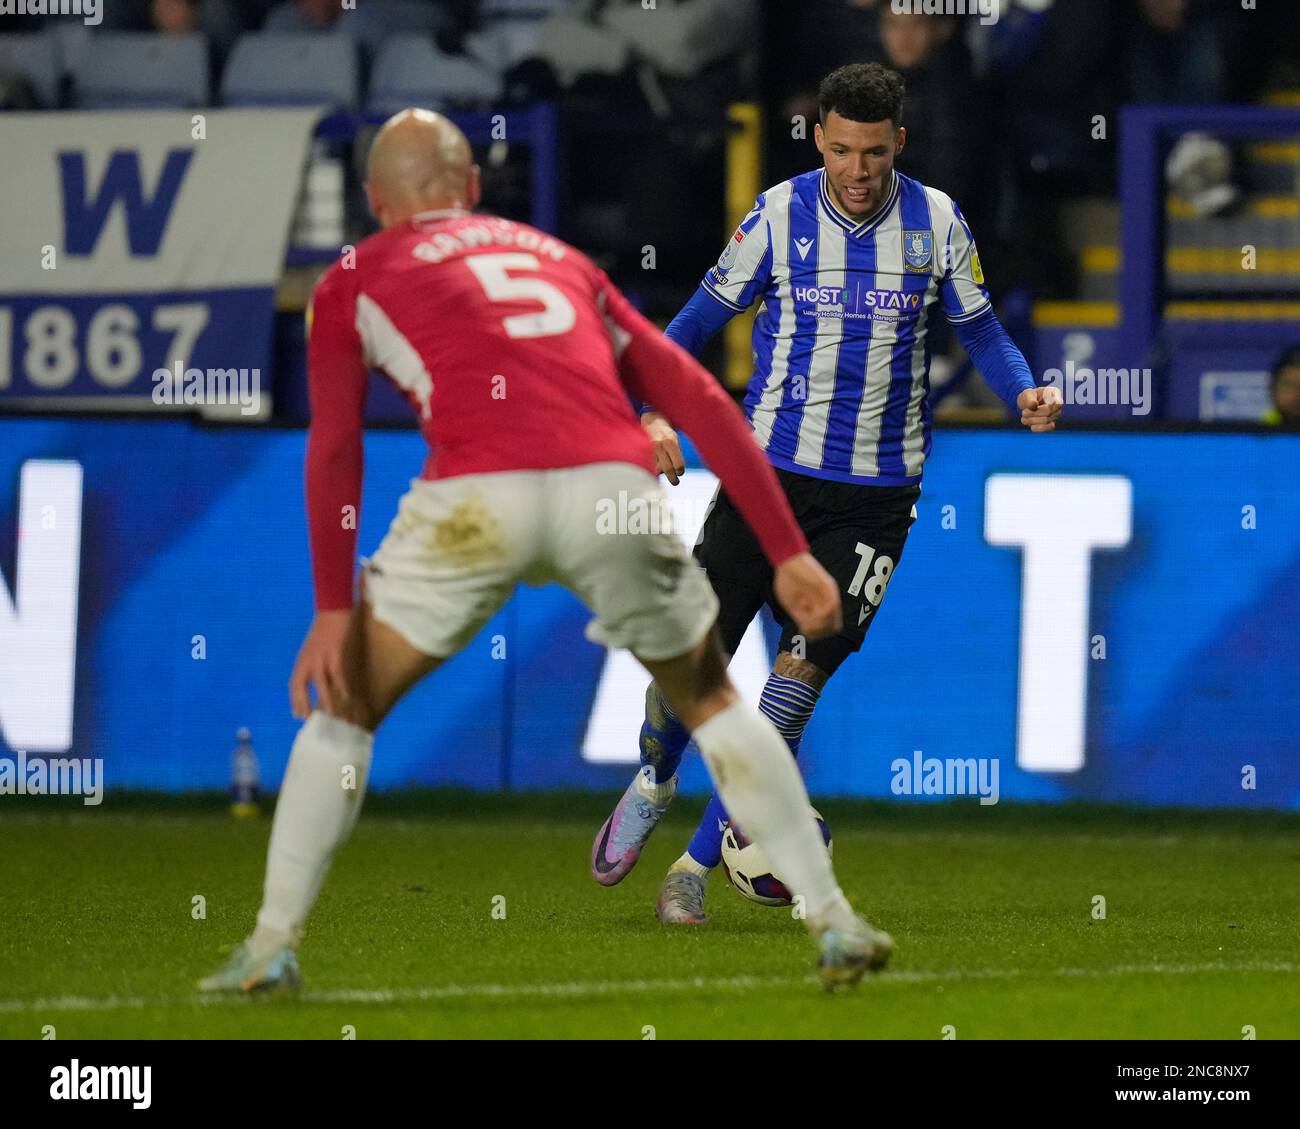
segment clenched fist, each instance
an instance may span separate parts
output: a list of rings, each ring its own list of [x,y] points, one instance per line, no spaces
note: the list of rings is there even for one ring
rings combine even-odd
[[[1017,399],[1017,405],[1021,411],[1020,422],[1034,433],[1052,431],[1061,413],[1063,401],[1060,390],[1054,387],[1035,387],[1021,392]]]

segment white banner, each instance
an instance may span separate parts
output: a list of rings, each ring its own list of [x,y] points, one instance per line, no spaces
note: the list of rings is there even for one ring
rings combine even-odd
[[[0,114],[0,151],[5,157],[5,192],[0,218],[0,398],[105,398],[137,400],[152,393],[157,370],[264,370],[268,366],[274,297],[318,109]]]

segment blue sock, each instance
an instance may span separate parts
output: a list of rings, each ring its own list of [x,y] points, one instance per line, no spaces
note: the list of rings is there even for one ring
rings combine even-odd
[[[773,673],[766,682],[759,703],[759,710],[778,730],[785,739],[792,755],[797,756],[804,731],[819,698],[819,691],[805,683]],[[686,851],[696,863],[711,868],[720,864],[723,832],[730,818],[716,792],[712,797]]]
[[[721,844],[724,830],[729,818],[720,798],[715,791],[710,799],[705,812],[687,848],[687,852],[696,863],[709,868],[717,867],[721,860]]]
[[[655,784],[668,782],[676,772],[690,738],[689,733],[676,716],[655,683],[651,682],[646,693],[646,712],[639,739],[641,765],[652,766]]]

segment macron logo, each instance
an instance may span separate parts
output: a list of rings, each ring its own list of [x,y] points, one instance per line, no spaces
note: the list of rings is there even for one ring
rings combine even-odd
[[[134,1109],[148,1109],[151,1104],[151,1066],[81,1066],[75,1057],[69,1066],[57,1066],[51,1069],[51,1100],[102,1100],[131,1101]]]
[[[809,238],[802,238],[795,240],[795,245],[799,252],[801,260],[806,260],[809,252],[813,244],[813,240]]]

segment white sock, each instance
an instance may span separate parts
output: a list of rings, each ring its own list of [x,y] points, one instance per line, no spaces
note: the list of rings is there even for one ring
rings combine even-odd
[[[373,733],[317,710],[311,714],[296,738],[276,805],[269,847],[263,900],[252,941],[254,953],[260,955],[286,944],[296,946],[336,849],[348,838],[360,812],[372,755]]]
[[[654,783],[654,770],[652,766],[646,765],[639,770],[634,782],[636,792],[658,807],[664,806],[673,798],[677,785],[677,776],[675,775],[667,781],[660,783]]]
[[[783,877],[792,892],[803,896],[809,929],[857,921],[837,884],[831,862],[810,810],[810,803],[801,777],[787,745],[774,726],[755,709],[739,700],[694,730],[693,735],[728,813],[751,840],[764,848],[775,871]]]
[[[705,866],[694,859],[688,852],[684,852],[669,868],[669,872],[684,872],[693,874],[703,879],[707,879],[712,868]]]

